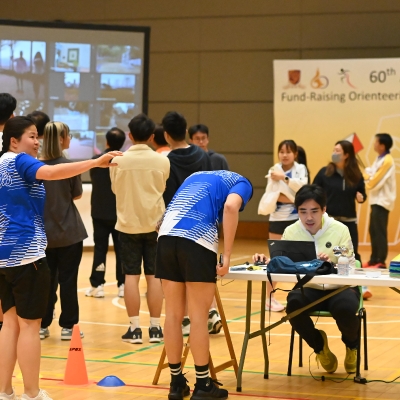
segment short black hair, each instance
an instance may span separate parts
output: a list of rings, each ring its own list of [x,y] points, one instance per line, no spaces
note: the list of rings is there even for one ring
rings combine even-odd
[[[136,116],[130,121],[128,125],[130,132],[132,135],[134,140],[139,142],[143,142],[149,139],[154,132],[155,128],[155,123],[148,117],[143,113]]]
[[[168,146],[168,144],[166,140],[165,141],[164,130],[163,125],[157,124],[154,133],[154,141],[157,145],[162,146]]]
[[[14,112],[16,108],[17,104],[17,101],[11,94],[7,93],[0,93],[0,124],[3,125],[11,116]]]
[[[378,140],[380,144],[385,146],[385,150],[388,152],[393,145],[393,141],[392,138],[389,134],[385,133],[379,133],[374,136],[378,139]]]
[[[309,200],[313,200],[323,209],[326,205],[326,194],[322,187],[315,184],[308,184],[301,187],[296,194],[294,203],[297,210],[303,203]]]
[[[125,135],[124,131],[123,131],[117,127],[113,127],[107,132],[105,136],[109,147],[112,151],[117,151],[121,149],[126,139],[126,135]]]
[[[44,132],[44,129],[46,125],[50,120],[49,116],[45,113],[41,111],[37,110],[36,110],[26,116],[30,117],[35,123],[35,125],[37,129],[39,137],[43,136]]]
[[[194,134],[195,134],[198,132],[200,132],[208,135],[209,137],[209,130],[207,126],[203,124],[197,124],[192,126],[191,126],[188,131],[188,132],[190,139],[192,139]]]
[[[162,124],[165,132],[169,134],[173,140],[177,141],[181,141],[185,140],[186,135],[187,123],[185,117],[180,113],[173,111],[169,111],[171,112],[167,112],[162,121]]]

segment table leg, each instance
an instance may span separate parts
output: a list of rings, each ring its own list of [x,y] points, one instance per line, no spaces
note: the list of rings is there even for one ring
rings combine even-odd
[[[237,379],[237,386],[236,391],[241,393],[242,389],[242,374],[249,338],[250,340],[250,334],[251,312],[252,288],[252,281],[248,280],[247,283],[247,288],[246,311],[246,317],[245,332],[242,349],[238,368]]]
[[[261,302],[260,323],[260,329],[262,332],[261,336],[262,338],[262,342],[264,358],[264,379],[268,379],[269,375],[269,358],[268,351],[266,334],[265,329],[265,314],[266,292],[266,281],[262,282],[261,298]]]

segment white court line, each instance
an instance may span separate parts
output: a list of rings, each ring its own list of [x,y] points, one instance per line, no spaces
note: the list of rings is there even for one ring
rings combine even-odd
[[[129,324],[121,324],[105,323],[101,322],[83,321],[79,321],[79,324],[97,325],[110,326],[121,327],[125,327]],[[384,340],[399,341],[400,337],[393,338],[383,337],[374,337],[368,336],[368,340]],[[283,334],[271,333],[270,336],[285,337],[289,337],[292,335],[288,334]],[[243,335],[244,335],[244,332],[236,332],[230,331],[230,334]],[[341,339],[341,336],[334,336],[328,335],[329,338]],[[141,326],[141,327],[145,328],[149,328],[146,326]],[[266,334],[269,335],[268,331]]]

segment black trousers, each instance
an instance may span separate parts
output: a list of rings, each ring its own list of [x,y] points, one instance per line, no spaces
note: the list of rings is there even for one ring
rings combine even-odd
[[[50,248],[46,249],[46,256],[51,276],[49,298],[46,313],[41,323],[41,327],[45,328],[51,325],[53,318],[53,311],[56,298],[57,284],[57,276],[60,287],[60,293],[61,313],[59,319],[59,324],[62,328],[66,328],[70,329],[79,322],[79,309],[77,287],[78,271],[82,256],[83,246],[83,241],[69,246],[54,248]]]
[[[335,320],[342,335],[342,340],[348,348],[352,349],[357,348],[358,344],[359,326],[359,321],[356,313],[359,307],[360,293],[358,287],[349,288],[307,310],[294,318],[290,319],[290,323],[295,330],[307,343],[310,347],[314,349],[315,353],[319,353],[323,348],[323,340],[319,330],[315,328],[314,323],[309,314],[311,311],[329,311]],[[305,287],[304,296],[299,288],[288,293],[286,312],[288,314],[313,302],[332,292],[334,290],[321,290]]]
[[[116,276],[118,287],[125,282],[125,275],[123,274],[120,256],[119,232],[115,228],[116,221],[93,218],[94,238],[94,255],[90,280],[92,287],[97,287],[100,285],[105,283],[106,257],[109,246],[109,236],[112,235],[114,245],[114,249],[116,257]]]
[[[353,243],[354,251],[355,258],[361,262],[361,257],[359,253],[358,252],[358,241],[359,243],[358,232],[357,224],[355,221],[351,222],[349,222],[339,221],[348,227],[352,242]]]
[[[387,232],[389,211],[381,206],[377,205],[371,205],[371,212],[370,219],[369,232],[371,239],[371,243],[372,253],[370,259],[370,264],[385,263],[388,253],[388,243]]]

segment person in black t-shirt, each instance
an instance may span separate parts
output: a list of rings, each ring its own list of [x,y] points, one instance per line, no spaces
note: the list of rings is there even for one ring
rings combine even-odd
[[[86,291],[86,296],[91,297],[100,298],[104,297],[104,290],[106,263],[106,256],[108,251],[109,237],[111,233],[113,241],[116,258],[116,276],[118,288],[118,297],[124,297],[124,288],[125,276],[122,271],[120,256],[119,239],[119,233],[115,228],[117,220],[116,211],[116,200],[115,195],[111,189],[111,183],[109,171],[101,168],[95,168],[89,171],[92,183],[91,206],[91,214],[93,222],[94,237],[94,255],[91,274],[90,278],[91,288]],[[106,133],[106,149],[102,154],[92,157],[95,159],[108,152],[121,149],[125,141],[125,134],[121,129],[114,127]]]

